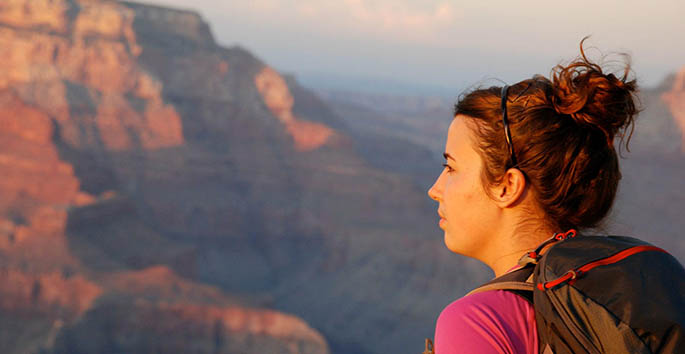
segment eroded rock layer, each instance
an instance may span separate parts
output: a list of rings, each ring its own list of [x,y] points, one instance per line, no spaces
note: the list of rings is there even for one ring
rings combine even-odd
[[[152,215],[164,214],[163,203],[146,203],[137,190],[135,177],[153,181],[160,176],[157,169],[181,153],[186,160],[194,156],[186,144],[181,116],[164,95],[162,82],[138,63],[144,47],[137,41],[134,20],[142,16],[155,19],[153,23],[191,41],[207,39],[207,27],[196,13],[132,6],[112,1],[46,0],[10,1],[0,3],[0,54],[3,58],[3,69],[0,73],[0,296],[0,345],[4,353],[51,352],[107,352],[121,348],[127,352],[149,352],[149,343],[162,343],[166,337],[178,340],[154,347],[156,352],[260,352],[261,348],[286,353],[328,353],[328,345],[320,334],[299,318],[276,311],[247,306],[242,298],[227,296],[223,290],[196,281],[196,250],[146,223],[145,206],[159,205]],[[162,173],[167,182],[178,170],[171,168]],[[218,61],[216,70],[228,70],[227,61]],[[139,334],[138,341],[127,340],[132,333]],[[103,322],[110,327],[96,327]]]
[[[16,282],[22,280],[23,291],[4,290],[10,299],[32,296],[47,312],[26,317],[27,326],[2,322],[0,333],[13,352],[109,352],[362,353],[420,351],[425,337],[431,336],[436,314],[446,304],[485,277],[481,267],[451,255],[443,245],[434,206],[424,193],[428,185],[418,185],[412,158],[401,151],[414,151],[406,140],[364,138],[364,144],[326,104],[291,77],[280,74],[242,48],[217,46],[206,23],[196,13],[125,2],[86,0],[12,0],[0,4],[0,54],[8,59],[0,78],[3,148],[0,158],[4,179],[0,179],[0,262]],[[47,287],[56,287],[76,300],[43,300]],[[369,163],[368,154],[397,159],[388,163]],[[7,308],[0,318],[14,318],[21,313]]]
[[[681,145],[681,152],[685,155],[685,68],[683,68],[675,77],[670,91],[663,94],[662,98],[668,105],[682,136]]]

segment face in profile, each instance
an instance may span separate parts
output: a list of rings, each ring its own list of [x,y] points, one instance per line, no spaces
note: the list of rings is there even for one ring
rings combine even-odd
[[[438,212],[440,218],[439,225],[444,231],[444,240],[447,248],[454,252],[479,259],[483,259],[481,255],[488,247],[488,242],[493,231],[491,227],[495,224],[499,214],[499,209],[492,199],[487,195],[481,181],[482,159],[474,147],[471,129],[467,123],[465,117],[458,115],[453,119],[448,131],[445,149],[445,166],[442,172],[428,192],[429,196],[439,203]]]

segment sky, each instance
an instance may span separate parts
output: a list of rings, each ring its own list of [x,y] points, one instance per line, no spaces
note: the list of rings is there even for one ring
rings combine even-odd
[[[362,90],[386,89],[393,86],[426,94],[455,91],[492,79],[514,83],[537,74],[548,75],[553,66],[577,57],[580,40],[587,35],[592,36],[586,42],[591,58],[618,52],[630,54],[635,74],[643,88],[656,86],[668,75],[685,67],[685,20],[685,0],[648,1],[624,0],[581,0],[560,2],[547,0],[496,1],[392,0],[260,0],[238,1],[200,0],[139,0],[148,3],[198,11],[209,24],[217,41],[224,46],[241,45],[279,71],[292,74],[305,84],[327,88],[353,89],[357,85]],[[621,60],[620,55],[608,59]]]

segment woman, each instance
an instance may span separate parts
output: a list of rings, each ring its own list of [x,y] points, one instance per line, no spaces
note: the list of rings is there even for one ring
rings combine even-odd
[[[446,246],[453,252],[477,259],[489,266],[497,277],[515,269],[522,255],[535,248],[553,235],[571,229],[583,230],[597,226],[607,214],[613,204],[620,176],[614,138],[624,138],[627,129],[631,132],[637,110],[635,104],[636,81],[627,79],[629,66],[621,78],[603,72],[600,66],[589,61],[584,54],[581,41],[581,57],[567,66],[556,66],[550,79],[539,76],[508,86],[474,90],[462,97],[456,105],[454,118],[449,128],[445,150],[445,168],[428,192],[429,196],[439,203],[438,212]],[[453,302],[442,311],[436,324],[435,347],[437,354],[460,353],[537,353],[539,349],[534,310],[529,301],[509,291],[495,290],[470,295]]]

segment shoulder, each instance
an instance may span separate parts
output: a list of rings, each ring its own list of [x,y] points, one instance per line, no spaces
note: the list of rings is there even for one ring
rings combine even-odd
[[[534,310],[531,304],[517,295],[507,291],[497,290],[473,294],[454,301],[441,312],[436,325],[435,342],[436,354],[465,353],[537,353],[537,336]]]

